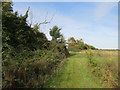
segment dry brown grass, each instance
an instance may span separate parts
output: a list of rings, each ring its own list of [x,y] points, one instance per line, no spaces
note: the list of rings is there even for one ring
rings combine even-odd
[[[91,70],[93,70],[90,72],[95,71],[97,72],[93,74],[97,74],[94,76],[98,75],[96,76],[101,78],[101,83],[103,84],[107,83],[106,84],[110,86],[108,87],[116,87],[114,88],[118,87],[118,63],[120,64],[120,62],[118,62],[118,54],[119,56],[120,54],[117,50],[89,50],[91,51],[87,50],[83,50],[79,52],[69,52],[72,53],[78,53],[85,54],[86,57],[87,53],[87,52],[95,54],[93,55],[93,59],[95,59],[97,64],[97,66],[92,68]]]
[[[110,88],[111,86],[114,87],[118,87],[118,54],[119,54],[117,50],[111,50],[113,51],[107,50],[91,50],[92,53],[94,53],[94,59],[96,59],[97,64],[100,68],[101,69],[97,71],[103,74],[100,75],[102,75],[101,78],[101,82],[104,83],[104,81],[109,84]]]

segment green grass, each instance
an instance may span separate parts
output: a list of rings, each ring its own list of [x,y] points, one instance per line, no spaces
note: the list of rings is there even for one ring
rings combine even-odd
[[[106,72],[106,70],[102,70],[105,69],[101,67],[109,67],[106,65],[111,65],[111,67],[106,69],[108,70],[107,71],[109,70],[114,75],[116,75],[114,78],[118,77],[117,76],[117,74],[117,73],[115,74],[116,70],[115,72],[110,70],[114,69],[113,68],[113,67],[115,64],[117,60],[113,60],[118,58],[114,57],[111,58],[113,59],[108,58],[109,54],[104,53],[100,52],[98,53],[100,54],[96,53],[95,54],[95,58],[94,56],[95,60],[96,58],[97,64],[100,64],[100,70],[95,73],[92,72],[92,69],[94,69],[94,67],[88,66],[88,59],[86,55],[86,53],[83,53],[71,54],[71,56],[67,58],[68,60],[64,66],[60,68],[59,72],[58,73],[54,79],[48,82],[47,82],[45,87],[56,88],[107,88],[112,87],[110,88],[114,87],[108,83],[107,83],[103,81],[100,81],[105,79],[101,79],[102,77],[97,76],[93,75],[96,74],[100,72],[104,77],[104,75]],[[114,68],[118,68],[116,67],[118,66],[114,67]],[[115,56],[114,54],[113,56]]]

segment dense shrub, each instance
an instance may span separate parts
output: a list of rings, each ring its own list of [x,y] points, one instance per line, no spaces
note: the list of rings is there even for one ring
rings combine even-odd
[[[64,46],[65,45],[55,44],[53,46],[51,45],[52,48],[48,50],[44,49],[44,50],[39,49],[35,51],[22,50],[22,52],[20,53],[13,52],[15,53],[15,56],[13,56],[9,54],[3,55],[4,56],[3,63],[3,88],[8,87],[42,87],[46,81],[46,80],[51,78],[49,77],[54,74],[55,74],[55,69],[57,69],[57,68],[63,59],[66,58],[67,55],[69,55]]]
[[[13,5],[9,2],[7,2],[2,4],[2,10],[3,14],[2,15],[2,21],[3,27],[2,25],[3,30],[2,35],[3,36],[2,41],[3,41],[2,46],[2,69],[2,86],[3,88],[14,87],[38,87],[42,88],[43,86],[46,82],[46,80],[52,78],[52,75],[54,75],[57,68],[63,59],[67,57],[69,54],[65,46],[65,45],[58,43],[54,43],[50,41],[48,41],[44,33],[40,32],[39,32],[37,24],[32,28],[28,25],[26,20],[28,16],[28,14],[29,8],[27,11],[25,15],[23,16],[19,16],[17,12],[13,13],[12,6]]]

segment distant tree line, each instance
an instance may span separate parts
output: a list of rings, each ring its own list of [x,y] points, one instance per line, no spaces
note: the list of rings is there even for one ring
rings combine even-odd
[[[84,43],[83,39],[77,40],[74,39],[74,37],[70,37],[68,40],[68,50],[71,51],[78,51],[76,52],[83,50],[92,49],[93,50],[98,49],[93,46],[89,45],[85,43]]]

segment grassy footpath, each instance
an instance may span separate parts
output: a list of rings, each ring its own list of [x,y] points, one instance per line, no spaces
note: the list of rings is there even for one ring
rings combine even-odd
[[[71,54],[70,58],[69,56],[68,58],[68,62],[67,60],[66,65],[64,65],[64,68],[63,66],[57,75],[52,81],[48,82],[46,87],[57,88],[105,88],[110,87],[106,85],[106,86],[101,85],[100,80],[100,78],[98,77],[94,77],[87,65],[87,57],[86,59],[85,54],[81,53],[81,54],[79,53],[77,54]]]

